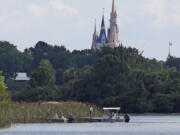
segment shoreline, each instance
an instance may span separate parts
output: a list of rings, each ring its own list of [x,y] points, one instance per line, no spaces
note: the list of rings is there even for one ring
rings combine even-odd
[[[140,114],[136,113],[129,113],[129,115],[134,116],[180,116],[180,113],[144,113]]]
[[[85,104],[80,102],[61,102],[41,103],[27,103],[23,102],[25,103],[13,103],[8,107],[0,106],[0,128],[3,128],[9,125],[17,123],[25,123],[23,124],[30,123],[52,123],[52,120],[55,115],[58,115],[60,119],[61,117],[62,116],[69,118],[71,114],[75,115],[76,117],[76,122],[81,122],[81,120],[79,118],[90,115],[89,114],[89,104]],[[96,106],[94,105],[93,104],[94,112],[94,116],[101,116],[102,114],[102,110]]]
[[[12,124],[22,124],[41,123],[39,124],[46,123],[52,123],[54,122],[50,120],[53,118],[54,114],[58,114],[58,115],[60,119],[62,115],[68,118],[70,114],[74,114],[76,117],[75,123],[80,123],[85,122],[79,118],[89,116],[89,104],[85,104],[80,102],[58,102],[58,104],[54,102],[50,104],[44,103],[46,104],[36,103],[11,103],[13,104],[9,106],[11,107],[6,107],[0,106],[0,129],[2,129],[8,127]],[[127,113],[131,116],[180,116],[180,113]],[[94,111],[93,116],[100,116],[100,118],[103,114],[103,112],[101,108],[94,105],[94,107],[93,105]],[[123,117],[125,113],[121,113],[120,116]]]

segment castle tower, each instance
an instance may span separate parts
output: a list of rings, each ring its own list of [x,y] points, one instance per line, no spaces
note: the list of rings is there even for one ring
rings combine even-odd
[[[112,48],[118,47],[119,45],[119,41],[118,37],[119,33],[117,22],[117,12],[116,12],[114,0],[113,0],[112,4],[112,8],[110,22],[110,28],[108,30],[108,46]]]
[[[106,34],[105,23],[104,18],[104,14],[102,17],[101,29],[98,40],[97,41],[98,45],[97,43],[99,49],[105,47],[108,42]]]
[[[114,48],[119,46],[119,40],[118,38],[119,32],[117,24],[117,12],[116,12],[114,0],[113,0],[112,4],[112,8],[110,20],[110,28],[108,30],[108,37],[106,34],[105,24],[104,17],[104,13],[102,17],[101,28],[99,36],[98,37],[96,29],[96,25],[95,23],[95,28],[93,36],[92,47],[90,47],[94,50],[98,50],[104,47],[109,47]]]
[[[91,49],[96,50],[97,49],[96,45],[98,38],[98,36],[96,28],[96,21],[95,23],[93,36],[92,47]]]

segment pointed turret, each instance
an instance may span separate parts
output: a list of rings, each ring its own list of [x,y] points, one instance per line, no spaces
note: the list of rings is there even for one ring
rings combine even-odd
[[[110,27],[108,31],[108,38],[109,46],[113,48],[120,46],[119,45],[119,39],[118,38],[119,32],[117,24],[117,13],[115,8],[115,4],[114,0],[112,2],[112,9],[110,21]]]
[[[95,23],[93,36],[92,49],[95,50],[95,51],[100,49],[104,47],[109,47],[114,48],[119,46],[119,40],[118,35],[119,37],[119,32],[117,22],[117,12],[115,6],[115,0],[112,0],[112,11],[110,17],[111,15],[110,22],[110,27],[107,32],[108,32],[108,37],[106,36],[106,32],[104,16],[104,9],[103,7],[103,12],[101,26],[100,33],[98,36],[96,28],[96,23]]]
[[[98,39],[98,43],[102,43],[103,45],[104,46],[107,42],[106,32],[105,27],[104,14],[102,17],[101,29],[100,34]]]
[[[94,35],[98,36],[97,35],[96,24],[96,20],[94,26]]]
[[[117,18],[117,12],[116,9],[114,14]]]
[[[105,26],[104,15],[102,17],[101,29],[105,29]]]
[[[115,8],[115,4],[114,0],[112,2],[112,10],[111,15],[116,16],[117,16],[117,12]]]
[[[115,5],[114,0],[113,0],[112,5],[112,13],[115,13]]]
[[[97,48],[97,44],[96,44],[98,37],[97,31],[96,28],[96,21],[95,19],[94,31],[93,36],[92,47],[90,47],[94,50],[98,49]]]

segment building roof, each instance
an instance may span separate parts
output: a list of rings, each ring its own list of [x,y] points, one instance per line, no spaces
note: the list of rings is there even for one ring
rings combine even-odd
[[[109,43],[108,42],[106,34],[106,31],[105,30],[101,30],[100,33],[98,40],[97,38],[97,43],[102,43],[102,38],[104,35],[105,39],[105,43]]]
[[[30,79],[31,78],[27,76],[27,73],[23,72],[18,72],[17,71],[16,76],[14,80],[19,81],[29,81]]]
[[[104,107],[103,110],[120,110],[120,107]]]

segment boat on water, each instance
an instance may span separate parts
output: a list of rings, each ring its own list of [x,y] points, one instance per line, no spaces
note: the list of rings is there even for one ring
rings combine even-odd
[[[72,114],[67,118],[62,115],[60,118],[57,113],[52,117],[54,118],[43,119],[49,121],[53,123],[71,123],[75,122],[75,118],[76,119],[74,115]]]
[[[103,109],[104,113],[102,117],[83,117],[82,119],[88,122],[129,122],[130,120],[130,119],[129,115],[120,116],[120,107],[110,107],[112,108],[108,107],[104,107]]]
[[[87,117],[83,117],[81,118],[81,122],[124,122],[128,123],[130,120],[130,119],[129,115],[125,114],[124,116],[120,115],[120,107],[104,107],[103,109],[104,113],[102,117],[91,117],[93,116]],[[48,119],[46,119],[54,123],[71,123],[75,122],[76,118],[72,113],[68,118],[66,118],[62,115],[61,119],[56,112],[56,114],[52,117],[54,118]]]

